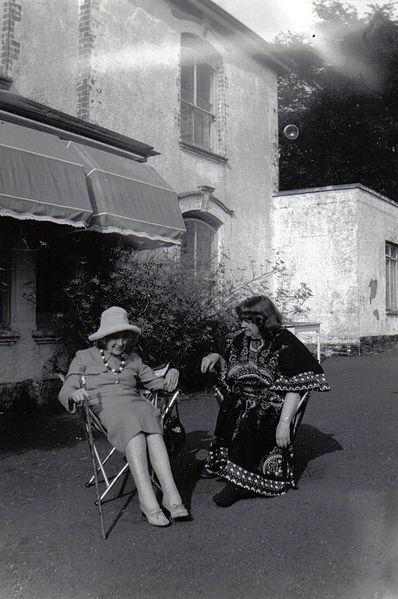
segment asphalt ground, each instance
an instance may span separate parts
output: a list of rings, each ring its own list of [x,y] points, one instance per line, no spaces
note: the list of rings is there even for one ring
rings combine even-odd
[[[96,490],[84,486],[91,465],[79,418],[58,411],[3,416],[0,421],[0,494],[1,570],[0,599],[166,599],[170,598],[233,599],[398,599],[398,491],[397,487],[398,349],[371,356],[327,359],[323,364],[333,391],[313,394],[295,443],[299,487],[278,498],[258,498],[241,501],[226,509],[217,507],[210,499],[223,483],[198,478],[217,414],[217,404],[210,392],[181,398],[180,415],[188,433],[182,456],[173,465],[176,479],[186,504],[191,508],[194,520],[161,529],[149,526],[139,511],[137,495],[124,495],[103,506],[108,539],[101,539],[99,517],[94,503]],[[130,478],[123,487],[124,494],[133,488]]]

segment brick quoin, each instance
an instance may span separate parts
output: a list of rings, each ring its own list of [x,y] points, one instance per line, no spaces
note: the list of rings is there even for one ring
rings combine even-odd
[[[91,77],[91,54],[95,39],[92,26],[93,20],[93,0],[84,0],[79,9],[79,39],[78,44],[79,66],[79,71],[77,85],[77,116],[85,120],[89,120],[90,114],[90,103],[91,85],[90,81]]]
[[[22,17],[22,6],[14,0],[3,0],[3,17],[1,27],[1,44],[0,65],[0,69],[3,75],[8,75],[13,65],[14,61],[18,60],[20,53],[20,43],[15,38],[15,25],[21,21]]]

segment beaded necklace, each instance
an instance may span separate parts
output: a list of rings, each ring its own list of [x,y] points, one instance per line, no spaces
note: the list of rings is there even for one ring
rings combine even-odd
[[[126,363],[126,362],[123,358],[118,369],[111,367],[107,360],[103,349],[100,349],[100,353],[102,360],[104,364],[107,368],[110,371],[115,374],[118,373],[122,372]]]

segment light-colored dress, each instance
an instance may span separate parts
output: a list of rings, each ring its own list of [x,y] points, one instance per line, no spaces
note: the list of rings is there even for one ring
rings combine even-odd
[[[98,348],[94,347],[84,350],[78,351],[72,361],[59,394],[59,400],[68,411],[73,412],[73,406],[70,401],[74,391],[81,387],[81,375],[85,376],[90,406],[100,419],[107,432],[108,439],[121,453],[125,453],[125,448],[130,439],[140,432],[162,434],[162,428],[159,410],[153,406],[149,400],[145,398],[139,389],[143,387],[154,390],[166,388],[166,380],[162,377],[158,377],[150,367],[146,365],[138,355],[133,353],[127,357],[123,356],[126,361],[124,368],[120,373],[112,373],[104,363]]]

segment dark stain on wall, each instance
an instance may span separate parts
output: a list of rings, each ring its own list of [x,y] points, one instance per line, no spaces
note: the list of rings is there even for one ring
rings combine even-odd
[[[370,304],[375,297],[376,297],[377,291],[377,280],[373,279],[371,279],[369,283],[370,293],[369,302],[370,300]]]

